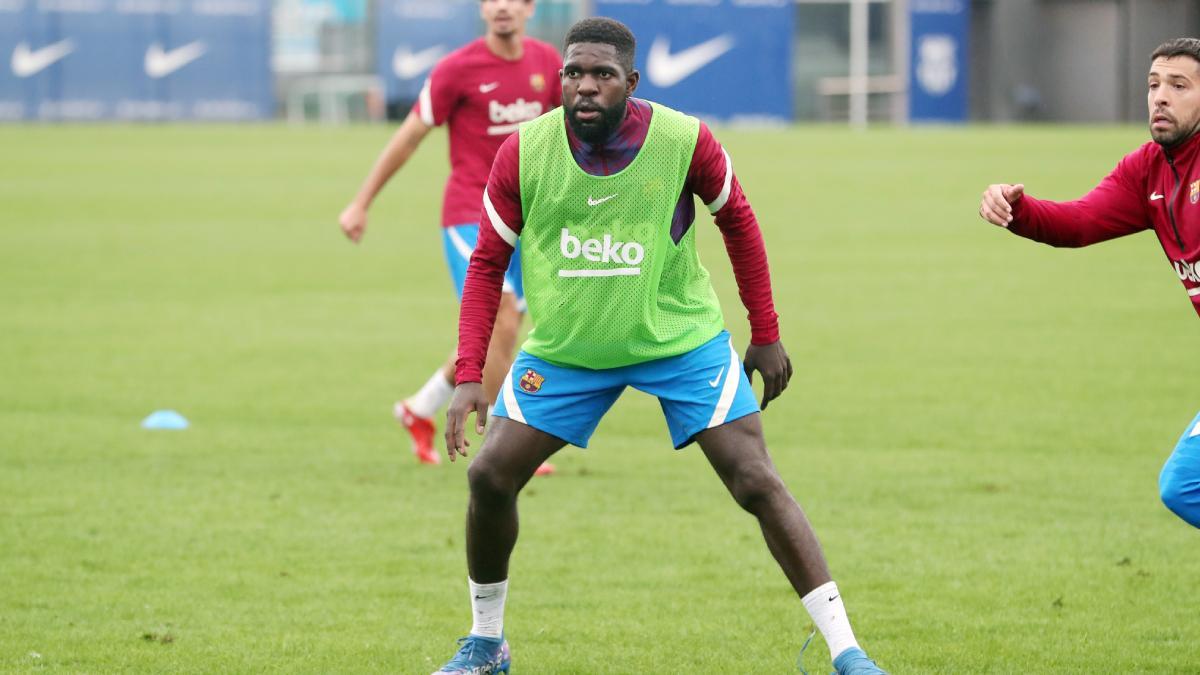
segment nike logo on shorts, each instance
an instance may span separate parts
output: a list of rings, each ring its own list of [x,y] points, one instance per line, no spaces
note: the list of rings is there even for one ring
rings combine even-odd
[[[716,378],[708,382],[709,386],[713,388],[716,388],[721,379],[725,369],[723,365]]]

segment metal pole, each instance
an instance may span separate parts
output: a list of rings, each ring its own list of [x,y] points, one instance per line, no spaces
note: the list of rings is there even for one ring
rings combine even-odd
[[[868,74],[869,18],[870,0],[850,0],[850,77],[849,116],[851,125],[856,128],[866,128],[868,120],[867,108],[868,98]]]

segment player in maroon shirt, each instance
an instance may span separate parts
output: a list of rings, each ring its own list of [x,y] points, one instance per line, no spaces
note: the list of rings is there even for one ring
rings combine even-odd
[[[359,243],[366,229],[368,207],[386,183],[407,161],[433,126],[448,125],[451,172],[444,191],[442,218],[444,250],[457,293],[461,297],[467,267],[476,239],[483,192],[495,152],[520,123],[560,105],[562,89],[557,75],[562,61],[553,46],[524,36],[526,23],[535,10],[535,0],[481,0],[481,15],[487,27],[486,35],[447,55],[433,69],[414,107],[383,151],[352,201],[339,216],[339,224],[349,240]],[[433,445],[435,428],[431,418],[453,393],[454,354],[415,395],[395,404],[394,413],[412,436],[414,451],[420,462],[435,464],[441,460]],[[493,310],[497,328],[488,350],[488,363],[482,377],[486,389],[494,395],[513,358],[524,305],[519,263],[508,269],[502,300]],[[549,473],[553,468],[547,463],[538,473]]]
[[[1025,195],[1023,184],[993,184],[984,192],[979,214],[986,220],[1025,238],[1061,247],[1080,247],[1145,230],[1154,231],[1196,311],[1200,314],[1200,39],[1180,38],[1161,44],[1151,55],[1147,99],[1151,140],[1122,159],[1114,170],[1096,187],[1080,199],[1069,202],[1054,202]],[[1196,415],[1160,473],[1160,495],[1165,505],[1193,527],[1200,527],[1200,415]]]

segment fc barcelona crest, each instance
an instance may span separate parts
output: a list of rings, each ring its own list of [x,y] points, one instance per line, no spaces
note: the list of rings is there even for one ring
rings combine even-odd
[[[544,376],[540,375],[530,368],[525,373],[520,379],[519,383],[521,388],[528,393],[535,393],[539,391],[545,380]]]
[[[1200,202],[1200,180],[1191,183],[1189,197],[1191,203],[1194,204]]]
[[[530,86],[537,92],[541,92],[545,89],[546,83],[544,75],[540,73],[533,73],[530,78]]]

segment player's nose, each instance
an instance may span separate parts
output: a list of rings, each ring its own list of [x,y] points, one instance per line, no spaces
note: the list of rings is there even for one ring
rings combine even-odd
[[[594,96],[598,91],[598,82],[596,78],[588,75],[585,75],[580,78],[577,90],[580,96]]]

